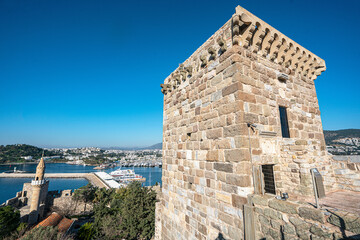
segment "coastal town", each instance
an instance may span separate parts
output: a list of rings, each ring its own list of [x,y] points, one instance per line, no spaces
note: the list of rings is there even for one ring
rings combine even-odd
[[[23,155],[15,156],[7,151],[6,150],[0,151],[3,155],[0,159],[5,163],[7,162],[12,163],[16,162],[23,163],[30,163],[37,162],[41,159],[37,154],[29,155],[34,152],[45,152],[44,159],[47,162],[65,163],[75,165],[94,166],[95,169],[105,169],[118,166],[123,167],[161,167],[162,163],[162,149],[140,149],[132,150],[110,149],[103,149],[96,147],[68,148],[45,148],[43,149],[23,144],[12,145],[4,146],[4,148],[13,148],[12,152],[23,152]],[[13,161],[9,161],[8,159],[14,159]],[[26,151],[22,150],[25,148],[27,149]]]
[[[100,148],[92,147],[85,147],[83,148],[66,148],[46,149],[60,155],[56,156],[55,158],[60,159],[69,164],[82,165],[93,165],[98,167],[98,169],[102,169],[111,167],[116,166],[131,167],[135,166],[140,167],[150,167],[161,166],[162,162],[162,154],[160,149],[127,150],[123,150],[111,149],[105,150]],[[54,159],[53,155],[50,159]]]
[[[332,141],[331,145],[327,145],[327,150],[330,154],[337,155],[360,155],[360,138],[354,138],[346,137],[348,138],[343,138],[335,140]]]

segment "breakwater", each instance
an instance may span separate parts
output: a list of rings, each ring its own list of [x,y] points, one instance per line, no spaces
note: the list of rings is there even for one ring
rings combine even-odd
[[[95,186],[102,188],[103,187],[107,187],[101,179],[93,173],[46,173],[44,178],[83,178],[87,180],[92,184]],[[33,179],[36,175],[33,173],[0,173],[0,178],[29,178]]]
[[[94,185],[99,186],[96,179],[89,180],[89,177],[84,177],[80,174],[85,174],[100,171],[93,169],[93,166],[73,165],[62,163],[46,163],[46,172],[45,177],[50,180],[49,189],[51,191],[55,190],[76,189],[87,184],[89,182],[93,183]],[[18,191],[21,191],[25,182],[29,182],[34,179],[36,168],[36,164],[17,164],[16,166],[12,165],[0,165],[0,204],[10,198],[14,197]],[[142,175],[146,180],[143,184],[146,186],[153,186],[156,182],[161,183],[162,169],[157,167],[131,167],[133,168],[122,167],[122,169],[130,169],[134,170],[136,174]],[[18,171],[25,171],[27,175],[21,175],[22,177],[15,175],[12,177],[8,174],[4,176],[2,172],[14,170],[14,166]],[[46,174],[55,174],[62,173],[60,174],[68,173],[75,174],[73,175],[61,175],[64,177],[59,179],[58,175],[49,175],[50,177]],[[110,173],[110,172],[118,169],[119,167],[105,169],[105,172]]]

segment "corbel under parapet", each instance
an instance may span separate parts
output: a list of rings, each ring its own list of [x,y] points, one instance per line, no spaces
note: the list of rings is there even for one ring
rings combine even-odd
[[[271,26],[255,16],[242,7],[238,6],[235,13],[232,18],[232,29],[233,45],[239,45],[250,50],[250,51],[258,54],[280,65],[290,69],[304,76],[313,80],[318,76],[326,69],[324,60],[309,51],[305,49],[294,41],[287,37]]]

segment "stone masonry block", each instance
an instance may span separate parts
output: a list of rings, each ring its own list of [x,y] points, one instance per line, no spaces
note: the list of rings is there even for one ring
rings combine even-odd
[[[254,94],[246,93],[242,91],[238,91],[236,94],[235,99],[245,101],[243,102],[256,103],[256,98]]]
[[[332,233],[327,232],[325,231],[321,228],[315,225],[312,225],[310,228],[310,232],[318,236],[326,239],[330,239],[332,237]]]
[[[285,213],[296,214],[297,212],[297,205],[294,204],[286,201],[274,199],[273,199],[269,201],[269,207],[273,208],[274,209]]]
[[[295,143],[297,145],[307,145],[308,144],[306,140],[296,140]]]
[[[231,203],[231,195],[224,194],[222,193],[216,192],[216,199],[217,199],[226,203],[232,204]]]
[[[219,59],[220,63],[227,60],[231,55],[236,54],[243,54],[243,49],[239,46],[234,46],[230,48],[227,51],[221,55]]]
[[[195,193],[194,196],[194,201],[200,203],[201,205],[202,201],[202,195]]]
[[[206,131],[206,137],[209,139],[214,139],[221,138],[223,136],[223,132],[222,128],[216,128],[218,129],[213,129]]]
[[[209,161],[218,161],[219,159],[219,151],[217,150],[211,150],[213,151],[208,151],[206,155],[206,160]]]
[[[254,204],[265,206],[269,206],[268,205],[269,198],[264,196],[256,195],[254,195],[251,200]]]
[[[218,74],[218,75],[214,77],[211,81],[211,85],[214,86],[215,86],[221,82],[223,78],[222,79],[222,74]]]
[[[251,180],[249,175],[241,175],[231,174],[227,174],[226,177],[226,182],[229,184],[242,187],[247,187],[251,186]]]
[[[218,171],[216,174],[216,180],[223,182],[226,182],[226,173],[221,171]]]
[[[242,64],[237,62],[233,64],[227,68],[223,71],[223,75],[224,79],[230,77],[231,77],[236,73],[242,73]]]
[[[239,90],[242,90],[242,84],[238,82],[232,84],[231,85],[226,87],[223,89],[222,90],[222,96],[224,97],[230,94],[234,93]]]
[[[218,92],[214,92],[211,96],[211,102],[214,102],[220,100],[222,96],[222,91],[216,91]]]
[[[332,214],[331,214],[329,218],[328,217],[327,222],[351,232],[358,234],[360,234],[360,220],[359,216],[352,214],[340,212],[336,212]]]
[[[240,209],[243,209],[243,205],[247,203],[247,199],[244,197],[242,197],[236,194],[232,194],[231,197],[232,195],[232,206]]]
[[[260,225],[262,226],[266,225],[264,226],[270,226],[270,220],[264,216],[263,215],[259,215],[258,218]]]
[[[294,226],[289,223],[286,223],[284,226],[284,233],[286,233],[292,235],[296,235],[296,231],[294,227]]]
[[[221,185],[221,190],[228,193],[233,194],[237,193],[237,186],[227,184],[223,183]],[[226,181],[226,176],[225,178],[225,183]]]
[[[224,127],[224,137],[233,137],[241,135],[245,135],[247,132],[247,128],[246,124],[239,124],[237,125],[233,125],[228,127]]]
[[[325,222],[325,217],[323,213],[319,210],[311,208],[303,207],[301,207],[297,210],[299,210],[299,215],[304,218],[316,221],[323,223]]]
[[[255,87],[256,87],[256,81],[250,77],[247,76],[240,73],[236,73],[233,77],[233,81],[235,82],[239,82],[243,84],[249,85]]]
[[[234,173],[239,174],[247,174],[251,173],[251,163],[249,162],[241,162],[234,164]]]
[[[214,165],[214,169],[218,171],[226,172],[231,173],[233,172],[233,165],[229,163],[219,163],[215,162]]]
[[[198,223],[198,231],[204,235],[206,236],[207,234],[207,230],[206,226],[202,225],[204,224]]]
[[[234,138],[235,142],[235,146],[238,148],[248,148],[249,146],[249,141],[248,137],[244,136],[237,136]],[[246,131],[245,128],[244,131]]]
[[[239,149],[225,150],[225,161],[229,162],[233,162],[248,161],[250,160],[250,155],[249,150],[244,148],[245,149]]]
[[[231,143],[229,139],[222,139],[217,141],[213,144],[215,145],[217,149],[230,149],[231,147]]]
[[[252,62],[252,69],[256,71],[261,74],[266,74],[265,68],[260,64],[256,63],[257,62]]]
[[[225,61],[220,63],[221,64],[217,66],[216,69],[216,74],[217,74],[221,73],[224,69],[228,68],[232,63],[231,63],[230,59],[229,59]]]
[[[282,214],[278,211],[276,211],[270,208],[265,208],[264,211],[264,215],[273,219],[283,220],[282,219]]]
[[[218,112],[220,116],[225,115],[231,113],[235,113],[243,109],[243,103],[239,101],[235,101],[237,102],[234,102],[222,105],[218,108]]]

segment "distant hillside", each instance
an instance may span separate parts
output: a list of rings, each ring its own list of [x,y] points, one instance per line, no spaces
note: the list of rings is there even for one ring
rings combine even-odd
[[[360,129],[343,129],[345,130],[328,131],[324,130],[324,135],[327,147],[328,152],[334,155],[360,155]]]
[[[18,162],[25,161],[22,157],[28,156],[32,156],[34,161],[34,159],[39,159],[43,153],[43,149],[34,146],[23,144],[15,144],[13,145],[9,145],[3,146],[5,145],[0,145],[0,163],[13,162]],[[44,152],[44,156],[51,156],[54,154],[46,150]]]
[[[157,149],[162,150],[162,143],[158,143],[156,144],[155,144],[146,148],[147,149],[155,149],[153,150]]]
[[[162,143],[158,143],[147,147],[109,147],[103,148],[101,149],[108,150],[122,150],[126,151],[143,150],[147,149],[152,150],[162,150]]]
[[[343,130],[336,130],[334,131],[324,130],[324,134],[325,140],[327,145],[329,145],[335,140],[337,140],[345,138],[360,138],[360,129],[345,129]]]

